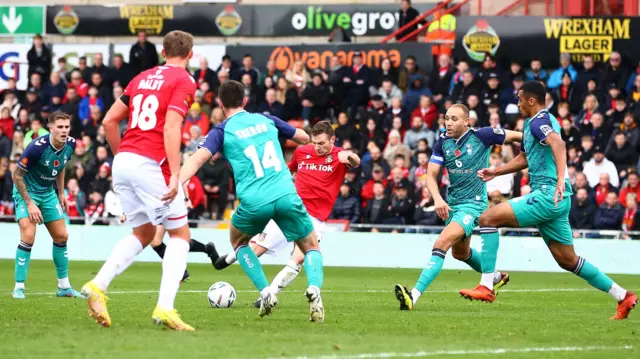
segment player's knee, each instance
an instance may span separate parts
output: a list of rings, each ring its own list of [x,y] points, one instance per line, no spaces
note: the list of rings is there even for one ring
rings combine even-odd
[[[486,214],[488,213],[486,212],[482,214],[479,219],[479,226],[482,227],[496,227],[496,226],[490,215]]]
[[[558,253],[552,253],[558,265],[563,269],[567,271],[572,271],[576,268],[578,261],[578,260],[577,256],[568,254]]]
[[[469,252],[468,248],[459,248],[453,245],[452,250],[452,256],[457,260],[463,261],[469,257]]]
[[[441,235],[435,242],[433,248],[441,249],[442,250],[446,252],[447,251],[451,248],[452,248],[456,241],[456,238],[452,238],[445,236]]]
[[[62,244],[63,243],[67,243],[68,239],[68,232],[64,231],[63,233],[58,234],[53,238],[54,242]]]

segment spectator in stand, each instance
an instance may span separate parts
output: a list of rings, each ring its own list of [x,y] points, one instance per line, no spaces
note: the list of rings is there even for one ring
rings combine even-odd
[[[501,80],[501,81],[505,82],[508,80],[503,77],[499,67],[498,68],[495,56],[491,55],[490,53],[486,53],[482,64],[474,78],[478,79],[482,83],[487,83],[488,75],[493,72],[497,73]]]
[[[15,92],[8,91],[5,94],[3,102],[0,105],[0,109],[5,108],[9,109],[9,114],[11,118],[17,119],[21,106]]]
[[[382,60],[379,68],[372,69],[373,73],[372,85],[376,88],[381,88],[382,84],[385,79],[389,79],[394,85],[398,83],[398,69],[393,66],[390,59],[387,57]]]
[[[218,78],[216,72],[208,67],[208,62],[205,57],[201,57],[199,63],[199,68],[194,72],[193,76],[199,86],[203,82],[207,82],[211,87],[216,89],[219,87]]]
[[[581,188],[576,191],[575,200],[572,200],[572,204],[569,216],[569,220],[571,228],[576,229],[593,229],[595,215],[596,215],[597,208],[591,200],[590,200],[588,191],[584,188]]]
[[[571,113],[576,113],[580,110],[581,100],[580,92],[576,90],[574,86],[572,81],[571,76],[568,71],[563,74],[562,78],[562,82],[560,86],[553,90],[552,94],[554,98],[554,103],[559,103],[563,102],[569,104],[569,108]]]
[[[341,60],[336,56],[332,56],[330,60],[330,65],[328,70],[323,75],[324,80],[329,84],[332,91],[332,95],[331,99],[339,111],[345,111],[347,108],[346,101],[347,93],[352,85],[350,78],[352,75],[352,71],[350,68],[343,66]],[[349,82],[345,82],[344,79],[349,79]]]
[[[383,224],[390,216],[389,210],[390,206],[390,201],[385,192],[383,183],[379,181],[374,183],[373,188],[373,197],[369,200],[367,202],[363,215],[365,223],[376,224]],[[371,232],[378,232],[377,228],[373,228]]]
[[[263,75],[262,83],[266,83],[266,79],[269,78],[273,81],[274,85],[280,77],[283,77],[283,73],[276,68],[276,64],[274,60],[269,60],[266,64],[266,71]]]
[[[377,93],[382,99],[388,108],[391,106],[392,99],[397,97],[402,98],[403,94],[401,90],[390,80],[392,79],[384,78],[381,86],[378,90]]]
[[[394,195],[398,186],[402,184],[407,191],[407,193],[410,198],[413,198],[415,194],[414,188],[414,184],[408,180],[409,172],[406,168],[402,168],[398,166],[393,168],[388,178],[388,182],[386,186],[386,190],[389,195]],[[398,157],[400,165],[402,162],[402,157]]]
[[[241,81],[244,86],[245,90],[245,97],[247,100],[245,107],[246,111],[251,112],[257,112],[261,104],[261,100],[264,98],[264,94],[262,93],[262,89],[253,82],[252,78],[248,72],[242,75]]]
[[[435,127],[437,120],[438,114],[436,105],[433,101],[429,96],[421,96],[418,108],[414,109],[411,114],[411,118],[420,117],[425,125],[427,129],[432,131]]]
[[[105,163],[111,167],[112,158],[109,157],[107,148],[104,146],[97,146],[95,152],[95,156],[91,158],[88,164],[85,169],[86,169],[86,173],[89,178],[94,178],[97,176],[100,169]],[[76,169],[76,175],[78,174]]]
[[[78,70],[74,70],[71,75],[71,82],[68,84],[68,88],[72,88],[75,89],[77,95],[81,98],[86,97],[88,92],[89,86],[88,84],[84,82],[81,72]]]
[[[11,77],[6,80],[6,88],[4,89],[0,89],[0,101],[3,102],[5,101],[6,94],[11,93],[13,93],[15,97],[20,103],[23,98],[24,97],[21,91],[16,88],[16,82],[15,78]]]
[[[611,192],[616,193],[618,192],[618,188],[614,186],[610,183],[610,178],[608,174],[602,173],[600,176],[599,181],[592,189],[592,194],[593,192],[595,202],[598,207],[606,200],[606,196]]]
[[[492,104],[500,104],[500,80],[496,72],[492,72],[488,74],[487,84],[487,88],[485,88],[481,95],[482,102],[486,108],[487,107]]]
[[[335,143],[336,146],[341,146],[345,140],[349,141],[352,143],[359,143],[359,138],[357,130],[355,126],[349,119],[347,113],[342,112],[337,115],[338,126],[335,130],[335,134],[336,138]]]
[[[421,180],[426,176],[429,157],[428,153],[424,150],[417,150],[415,164],[411,169],[408,179],[415,184],[417,191],[421,186]]]
[[[195,152],[198,148],[198,146],[204,137],[202,131],[198,125],[191,125],[189,132],[190,137],[185,145],[184,153],[191,153]]]
[[[591,126],[592,124],[591,134],[595,146],[600,146],[605,150],[611,136],[612,130],[610,125],[604,122],[603,115],[599,113],[595,113],[591,119]]]
[[[285,77],[286,80],[293,85],[293,86],[298,92],[299,95],[311,80],[310,74],[307,70],[303,61],[298,60],[294,62],[293,67],[286,72]]]
[[[79,138],[81,134],[82,126],[78,115],[79,111],[80,98],[76,95],[78,94],[74,88],[67,88],[65,96],[64,104],[60,107],[60,111],[67,113],[72,115],[72,120],[71,127],[70,136],[75,138]]]
[[[52,66],[52,54],[50,49],[45,45],[41,35],[38,34],[33,37],[33,44],[31,48],[27,53],[27,59],[29,66],[28,73],[30,79],[32,74],[37,73],[44,78],[49,78]]]
[[[557,120],[561,122],[566,119],[570,121],[572,125],[573,123],[573,117],[570,112],[569,108],[569,104],[565,102],[562,102],[558,103],[556,108],[557,114],[556,116]]]
[[[416,225],[429,226],[434,226],[439,224],[439,219],[435,211],[435,205],[432,197],[425,185],[425,187],[422,188],[420,201],[416,202],[415,211],[414,209],[413,219]]]
[[[4,132],[4,130],[0,125],[0,158],[5,158],[3,157],[9,158],[11,154],[12,150],[12,140],[7,137]]]
[[[629,78],[629,73],[626,67],[622,65],[622,58],[619,52],[613,51],[610,56],[608,62],[605,66],[601,75],[600,88],[608,88],[612,85],[619,89],[624,89],[626,85]]]
[[[361,208],[360,200],[352,192],[349,183],[345,180],[341,186],[338,198],[337,198],[329,218],[335,220],[346,220],[352,223],[359,223]]]
[[[98,91],[95,86],[91,86],[88,92],[88,96],[85,97],[80,101],[78,111],[78,115],[83,126],[86,127],[90,119],[90,106],[98,106],[102,112],[104,109],[104,100],[98,97]]]
[[[91,75],[91,86],[96,88],[98,92],[97,97],[103,100],[103,108],[109,109],[114,101],[113,94],[113,90],[112,86],[108,86],[104,81],[100,73],[96,72]]]
[[[608,92],[604,96],[604,101],[602,104],[602,111],[606,113],[608,117],[613,111],[609,111],[615,108],[615,102],[618,98],[623,97],[621,91],[615,84],[611,84],[608,88]]]
[[[531,80],[547,82],[546,81],[548,77],[548,73],[542,68],[542,64],[539,58],[533,58],[530,63],[530,69],[525,72],[527,81],[533,81]]]
[[[351,68],[352,77],[346,77],[344,81],[352,81],[353,83],[347,93],[346,105],[351,109],[349,111],[350,117],[355,118],[359,107],[363,107],[367,105],[369,94],[369,88],[372,82],[372,71],[363,61],[362,55],[360,51],[355,51],[353,57],[353,64]]]
[[[524,77],[520,76],[516,76],[513,80],[508,87],[501,91],[500,96],[500,105],[502,110],[507,114],[519,114],[518,107],[517,108],[518,100],[518,92],[524,83]]]
[[[188,213],[188,219],[200,219],[202,215],[205,211],[206,199],[202,184],[197,176],[192,176],[187,186],[188,196],[191,207]]]
[[[575,81],[575,89],[577,90],[579,97],[584,97],[588,91],[588,85],[589,81],[594,81],[596,84],[599,80],[600,76],[600,71],[596,68],[595,63],[593,56],[589,54],[585,54],[583,57],[583,64],[582,68],[578,73],[577,77]]]
[[[222,122],[226,120],[226,118],[221,108],[217,107],[218,108],[214,108],[212,112],[211,121],[210,121],[212,125],[218,125],[222,123]]]
[[[283,114],[284,114],[284,105],[276,100],[276,90],[272,88],[266,91],[265,100],[262,104],[259,112],[280,118],[284,118]]]
[[[412,124],[411,128],[405,133],[404,141],[404,145],[410,149],[411,151],[415,152],[417,148],[419,140],[423,139],[427,140],[431,147],[435,142],[435,133],[427,128],[424,123],[421,117],[417,116],[413,117]]]
[[[216,71],[219,77],[221,73],[228,73],[228,79],[235,80],[240,80],[239,71],[239,66],[233,61],[229,55],[224,55],[222,58],[221,63]],[[220,82],[223,83],[223,81]]]
[[[578,114],[575,118],[575,123],[577,128],[583,133],[590,132],[592,128],[591,123],[591,119],[594,114],[600,112],[599,103],[596,96],[592,94],[590,94],[585,97],[583,104],[583,108]]]
[[[560,67],[552,72],[547,82],[547,87],[553,90],[560,86],[562,83],[562,77],[564,73],[568,71],[571,77],[572,81],[575,81],[577,77],[577,73],[572,64],[571,63],[571,55],[566,53],[562,53],[560,59]]]
[[[434,66],[430,77],[429,86],[430,90],[433,92],[433,96],[436,102],[438,102],[449,95],[450,88],[455,69],[450,56],[446,54],[441,54],[438,58],[438,65]]]
[[[410,124],[410,116],[411,112],[406,109],[402,104],[402,100],[400,97],[392,98],[391,106],[386,112],[383,117],[382,122],[382,128],[387,132],[392,128],[393,124],[393,119],[397,117],[401,119],[404,126],[408,128]]]
[[[94,65],[90,69],[92,75],[95,73],[99,73],[102,79],[101,83],[104,83],[108,88],[110,92],[113,86],[113,81],[110,77],[110,72],[109,68],[105,65],[103,61],[103,57],[102,53],[96,53],[93,59]]]
[[[375,164],[373,166],[373,171],[369,172],[369,176],[365,176],[365,170],[363,167],[363,178],[366,180],[362,188],[360,196],[362,203],[362,205],[364,208],[368,201],[374,198],[374,185],[379,182],[383,185],[383,190],[387,185],[388,181],[384,172],[384,168],[379,165]]]
[[[389,133],[387,146],[385,148],[383,154],[384,159],[390,164],[395,160],[396,156],[400,155],[404,157],[406,163],[411,163],[411,153],[410,149],[401,142],[401,135],[399,131],[392,129]]]
[[[639,177],[638,172],[632,171],[628,173],[627,180],[627,186],[626,186],[620,190],[619,201],[623,207],[627,207],[626,199],[628,194],[635,194],[637,199],[640,194]]]
[[[618,203],[617,194],[613,192],[607,194],[605,202],[597,209],[594,221],[594,229],[605,230],[621,230],[622,222],[624,214],[624,210],[620,204]]]
[[[636,149],[631,146],[631,144],[627,143],[625,134],[622,132],[617,132],[613,139],[613,142],[607,149],[604,155],[613,162],[619,174],[622,174],[627,168],[635,166],[638,160],[638,154]]]
[[[36,115],[40,113],[40,109],[42,106],[42,102],[38,96],[38,92],[36,88],[30,87],[27,91],[26,101],[22,103],[22,108],[27,109],[30,114],[36,114]]]
[[[638,209],[637,195],[634,193],[629,193],[627,196],[626,201],[628,205],[624,211],[622,225],[622,229],[624,232],[635,231],[640,231],[640,211],[636,210]],[[631,239],[638,239],[638,237],[636,236],[629,238],[627,234],[624,238]]]
[[[143,71],[153,68],[159,64],[159,60],[157,51],[155,45],[148,41],[146,32],[142,31],[138,31],[137,36],[137,42],[131,47],[130,51],[129,60],[133,70],[134,74],[138,74]]]
[[[448,97],[448,95],[452,94],[455,87],[458,83],[462,82],[462,75],[466,72],[471,71],[469,64],[465,59],[461,59],[456,66],[457,71],[453,75],[450,83],[449,90],[447,95],[440,98],[436,94],[434,97],[434,101],[440,105],[444,102],[444,99]]]
[[[368,148],[369,148],[369,156],[367,159],[366,154],[362,157],[364,158],[362,165],[362,175],[364,180],[367,181],[372,178],[372,173],[373,169],[377,166],[383,169],[384,175],[385,177],[389,175],[390,171],[390,166],[388,162],[382,157],[382,153],[379,147],[374,144],[370,144]]]
[[[513,173],[504,175],[497,176],[487,182],[487,192],[491,193],[495,191],[499,191],[504,197],[508,197],[511,195],[514,184],[514,176]],[[490,156],[489,164],[490,168],[496,168],[502,165],[502,159],[500,154],[493,152]]]
[[[398,25],[398,30],[404,27],[408,24],[414,21],[420,15],[419,11],[412,7],[412,4],[410,0],[402,0],[400,9],[398,15],[399,20]],[[399,32],[395,35],[396,40],[398,41],[413,33],[416,29],[417,31],[419,25],[424,25],[426,21],[421,20],[403,30]],[[417,33],[404,40],[407,41],[413,42],[417,41],[418,35]]]
[[[65,191],[67,208],[67,215],[70,217],[84,217],[84,210],[86,203],[86,197],[84,193],[80,188],[76,179],[74,178],[70,178],[67,183],[67,187]]]
[[[9,107],[0,107],[0,127],[5,135],[11,140],[13,136],[15,124],[15,120],[11,115]]]
[[[252,83],[258,85],[262,77],[260,71],[254,66],[253,59],[251,54],[244,54],[242,61],[242,66],[238,72],[240,77],[246,74],[250,75]]]
[[[593,141],[592,137],[589,135],[582,135],[581,140],[581,148],[582,150],[580,156],[580,161],[583,165],[585,164],[592,159],[594,154]]]
[[[197,103],[193,103],[190,108],[186,118],[183,125],[182,135],[183,143],[186,147],[190,143],[192,139],[191,128],[194,126],[198,126],[201,133],[208,133],[210,128],[210,121],[206,114],[201,111],[201,106]]]
[[[49,134],[49,131],[43,127],[42,122],[39,117],[36,117],[31,120],[30,128],[31,130],[26,133],[24,137],[23,143],[23,147],[26,148],[29,143],[35,139],[42,136]]]
[[[625,116],[628,110],[627,108],[627,104],[625,100],[622,96],[620,96],[614,100],[614,107],[607,111],[606,114],[608,118],[607,124],[617,129],[624,120],[624,116]]]
[[[366,126],[361,128],[360,145],[360,153],[364,154],[372,142],[375,146],[379,148],[384,148],[385,142],[385,134],[382,128],[378,126],[376,121],[370,117],[366,122]]]
[[[322,76],[319,72],[315,72],[312,76],[312,82],[303,90],[301,95],[302,103],[302,116],[303,120],[310,122],[313,124],[318,121],[326,119],[330,96],[330,91],[328,86],[324,84]]]
[[[93,156],[91,152],[86,151],[86,145],[81,141],[76,141],[76,146],[73,154],[69,160],[65,168],[66,172],[65,174],[66,178],[72,178],[76,177],[76,173],[78,165],[86,168]]]
[[[91,185],[92,192],[96,192],[100,193],[103,198],[111,188],[111,181],[109,177],[110,175],[111,167],[109,163],[105,161],[99,168],[98,173],[95,178]]]
[[[207,203],[206,207],[211,214],[211,219],[222,220],[227,204],[229,193],[229,183],[231,175],[231,171],[225,159],[220,156],[213,156],[210,160],[205,163],[200,169],[197,174],[203,185],[204,191],[207,196]],[[216,203],[217,210],[214,216],[213,203]]]
[[[298,118],[301,113],[301,102],[297,91],[287,79],[282,77],[277,81],[276,100],[283,105],[283,120],[287,121],[293,118]]]
[[[82,77],[82,81],[86,83],[90,82],[91,69],[88,67],[87,62],[87,58],[84,56],[82,56],[78,58],[78,67],[74,68],[72,72],[77,71],[79,71]]]
[[[58,68],[54,71],[58,72],[61,78],[63,83],[66,85],[70,80],[70,72],[67,66],[67,62],[65,57],[59,57],[57,61],[58,65]]]
[[[592,159],[584,165],[584,172],[586,175],[590,186],[595,187],[601,180],[601,174],[607,174],[609,182],[615,187],[619,187],[619,179],[617,170],[614,164],[605,157],[604,150],[601,146],[596,146],[594,149],[594,154]]]
[[[89,196],[89,200],[85,208],[85,215],[89,223],[93,223],[97,220],[101,218],[105,213],[103,196],[98,192],[91,192]]]
[[[414,203],[412,198],[408,194],[408,186],[403,182],[395,184],[395,191],[391,196],[389,211],[389,218],[383,223],[388,224],[405,225],[413,223]]]
[[[562,127],[561,132],[561,137],[563,141],[565,141],[567,147],[570,148],[571,146],[578,147],[580,146],[580,142],[581,138],[580,133],[577,128],[573,126],[573,122],[568,118],[564,118],[561,122]],[[568,108],[563,106],[562,108]]]
[[[55,96],[61,99],[64,97],[66,90],[66,85],[62,81],[61,77],[59,73],[54,71],[50,73],[49,82],[44,85],[42,91],[42,96],[43,104],[52,105],[52,98]]]
[[[132,67],[128,64],[124,62],[123,56],[120,54],[116,54],[113,59],[113,65],[110,69],[109,74],[109,82],[110,80],[113,87],[119,86],[123,88],[126,88],[130,81],[133,79],[134,75]]]
[[[403,123],[401,118],[399,117],[394,117],[392,121],[392,125],[390,131],[393,130],[397,130],[400,134],[401,142],[404,141],[404,136],[406,132],[406,130]]]
[[[411,82],[407,91],[404,96],[403,101],[403,105],[410,113],[419,106],[420,98],[424,96],[432,97],[433,95],[430,89],[424,84],[424,80],[423,76],[419,74],[416,74],[410,77]]]
[[[412,55],[408,55],[405,60],[403,68],[399,72],[398,82],[397,84],[401,91],[405,92],[408,88],[410,80],[411,75],[422,73],[417,63],[416,57]]]
[[[506,76],[505,77],[506,80],[512,81],[517,77],[519,77],[523,79],[523,81],[526,80],[526,73],[522,66],[518,60],[512,60],[510,64],[509,71],[508,71]]]
[[[11,123],[15,123],[15,125],[11,131],[5,127],[5,131],[9,131],[15,138],[15,134],[19,133],[23,135],[30,130],[30,115],[27,109],[21,108],[18,114],[17,122],[9,122]],[[0,125],[1,127],[3,122],[0,118]]]
[[[462,81],[455,86],[451,96],[452,103],[463,104],[467,102],[467,97],[472,94],[477,95],[479,94],[479,92],[475,85],[474,80],[474,74],[468,71],[462,74]]]

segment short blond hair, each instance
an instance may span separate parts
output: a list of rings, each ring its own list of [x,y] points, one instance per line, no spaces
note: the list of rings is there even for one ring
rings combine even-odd
[[[163,42],[163,47],[165,54],[166,58],[187,58],[193,47],[193,36],[189,33],[179,30],[175,30],[170,32],[164,37]]]

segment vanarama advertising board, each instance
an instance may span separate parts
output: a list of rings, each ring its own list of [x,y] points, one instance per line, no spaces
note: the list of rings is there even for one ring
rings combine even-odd
[[[255,63],[259,66],[264,66],[269,59],[274,61],[278,70],[285,71],[292,68],[295,61],[302,61],[310,71],[328,69],[331,57],[338,56],[344,65],[351,66],[355,51],[361,51],[365,64],[371,67],[379,67],[384,58],[389,58],[394,67],[400,67],[405,58],[409,55],[417,56],[419,66],[427,71],[431,69],[432,63],[431,56],[424,56],[432,51],[429,45],[422,43],[414,43],[412,44],[374,44],[340,45],[309,45],[287,46],[227,46],[226,53],[235,59],[240,59],[244,54],[249,53],[253,55]]]

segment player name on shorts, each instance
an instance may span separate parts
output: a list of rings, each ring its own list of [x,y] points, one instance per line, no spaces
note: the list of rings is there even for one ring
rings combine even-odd
[[[268,128],[266,124],[262,123],[263,124],[258,124],[254,126],[250,126],[246,128],[238,130],[235,132],[236,136],[240,139],[246,138],[266,132],[268,132]]]
[[[319,171],[326,172],[333,172],[333,167],[329,165],[311,164],[300,163],[299,165],[298,163],[298,170],[304,169],[309,170]]]

